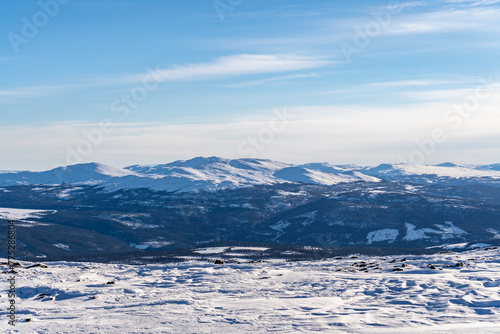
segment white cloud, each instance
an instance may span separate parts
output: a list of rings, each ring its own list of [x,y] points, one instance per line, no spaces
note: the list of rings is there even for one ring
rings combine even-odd
[[[425,1],[407,1],[409,2],[400,3],[396,3],[394,4],[381,7],[381,9],[386,10],[388,10],[392,12],[398,12],[406,9],[407,8],[418,7],[427,5]]]
[[[488,79],[484,78],[470,77],[459,77],[442,79],[434,78],[421,78],[390,81],[384,81],[361,84],[350,87],[318,92],[321,94],[335,95],[337,99],[342,99],[357,98],[369,96],[375,96],[380,97],[385,95],[391,99],[405,99],[406,104],[420,103],[423,101],[434,101],[440,103],[448,103],[461,101],[465,96],[474,96],[477,87],[485,91],[485,84],[491,86],[491,89],[500,90],[500,82],[494,80],[492,74]]]
[[[500,82],[492,82],[489,86],[489,90],[482,84],[477,83],[475,88],[469,88],[431,89],[411,92],[409,91],[399,93],[401,97],[414,100],[423,101],[452,102],[458,103],[469,97],[482,96],[487,94],[490,89],[494,95],[486,100],[492,100],[500,96],[499,92],[500,88]]]
[[[191,81],[216,79],[251,74],[265,74],[290,72],[321,67],[335,63],[324,58],[286,54],[264,55],[241,54],[233,56],[220,57],[212,62],[177,66],[167,69],[156,68],[146,73],[126,76],[83,80],[83,83],[54,86],[31,86],[0,90],[0,103],[10,103],[20,98],[31,98],[51,95],[59,93],[63,90],[126,84],[142,83],[146,76],[152,76],[160,82],[169,81]],[[310,76],[298,74],[289,76],[283,79]],[[271,78],[266,80],[279,80]]]
[[[393,21],[385,30],[382,34],[389,35],[418,34],[436,32],[474,31],[481,31],[492,32],[500,30],[500,25],[498,19],[500,12],[499,8],[481,7],[475,7],[471,8],[460,8],[445,10],[426,12],[427,13],[401,15],[395,16]]]
[[[318,106],[287,107],[291,122],[282,130],[274,134],[273,139],[261,150],[257,150],[257,157],[297,163],[307,162],[328,161],[335,163],[377,164],[383,162],[397,162],[417,148],[415,141],[428,138],[435,128],[442,127],[448,131],[450,140],[439,146],[434,155],[429,158],[428,163],[438,163],[448,159],[460,163],[489,163],[500,154],[497,126],[500,122],[500,116],[497,112],[498,99],[485,104],[464,121],[460,129],[453,130],[443,120],[444,113],[450,108],[449,104],[438,103],[399,107],[382,108]],[[218,156],[234,158],[246,156],[237,148],[250,137],[257,137],[261,130],[269,127],[273,114],[269,111],[257,117],[242,119],[230,119],[224,122],[203,124],[121,124],[85,157],[84,162],[97,161],[118,167],[138,163],[163,163],[178,159],[186,159],[198,156]],[[89,123],[85,126],[79,123],[38,127],[0,128],[0,140],[5,144],[0,147],[0,156],[9,157],[3,160],[0,169],[50,169],[55,164],[65,164],[68,146],[75,148],[86,140],[83,131],[97,128]],[[472,146],[464,146],[463,142],[476,143]],[[481,145],[482,156],[475,154]]]
[[[227,85],[227,87],[242,87],[259,85],[271,82],[283,81],[288,80],[307,78],[318,77],[321,75],[315,74],[296,74],[298,75],[293,75],[283,76],[268,78],[262,80],[250,81]]]
[[[38,97],[50,95],[61,91],[58,87],[44,86],[33,86],[31,87],[23,87],[11,89],[4,90],[0,90],[0,104],[7,104],[17,102],[23,99],[36,98]]]
[[[260,55],[250,54],[239,54],[241,55],[227,56],[218,58],[212,62],[208,63],[193,64],[178,66],[168,69],[157,69],[152,72],[155,77],[162,81],[184,81],[215,79],[227,77],[251,74],[260,74],[286,72],[322,67],[334,63],[331,61],[323,58],[285,54]],[[129,77],[134,81],[142,81],[145,74]]]
[[[464,83],[464,81],[450,80],[423,79],[412,79],[408,80],[391,81],[383,82],[377,82],[368,84],[368,86],[379,87],[388,87],[417,86],[423,86],[444,85],[451,84]]]
[[[36,86],[18,87],[10,89],[0,90],[0,104],[17,102],[23,99],[35,98],[59,94],[63,92],[71,89],[75,89],[85,87],[85,85],[56,85],[52,86],[40,85],[41,86]]]
[[[479,6],[490,5],[498,3],[500,3],[500,0],[445,0],[445,3],[460,4],[468,6]]]

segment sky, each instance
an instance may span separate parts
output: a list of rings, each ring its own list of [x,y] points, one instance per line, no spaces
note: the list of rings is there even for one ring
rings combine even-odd
[[[368,165],[400,162],[434,164],[450,161],[461,164],[487,164],[500,162],[500,38],[500,0],[371,1],[281,0],[58,0],[18,1],[0,0],[0,170],[47,170],[58,166],[89,162],[98,162],[119,167],[135,164],[156,164],[202,156],[218,156],[226,158],[262,158],[294,163],[319,162]]]

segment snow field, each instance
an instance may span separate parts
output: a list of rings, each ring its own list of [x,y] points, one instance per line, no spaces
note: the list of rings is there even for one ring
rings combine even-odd
[[[40,210],[24,209],[20,209],[8,208],[0,207],[0,215],[2,218],[5,217],[9,219],[15,219],[17,220],[33,218],[38,218],[42,217],[47,214],[52,213],[57,211],[49,210]]]
[[[5,292],[1,292],[0,330],[5,333],[266,333],[302,332],[341,333],[387,332],[398,333],[500,333],[500,266],[499,249],[481,250],[420,256],[397,256],[385,257],[355,256],[314,261],[290,262],[279,260],[264,262],[216,265],[198,260],[166,264],[140,265],[56,262],[47,264],[49,268],[25,268],[32,263],[22,262],[24,268],[18,268],[18,324],[14,330],[7,325],[5,308],[7,304]]]

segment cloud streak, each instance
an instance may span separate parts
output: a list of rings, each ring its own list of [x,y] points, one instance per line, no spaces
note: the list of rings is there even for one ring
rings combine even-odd
[[[282,73],[298,71],[322,67],[336,63],[325,58],[284,54],[268,54],[264,55],[248,54],[230,56],[220,57],[211,62],[194,64],[180,65],[165,69],[160,68],[150,69],[145,73],[125,76],[90,79],[83,83],[54,86],[36,86],[20,87],[13,89],[0,90],[0,103],[10,103],[20,98],[33,98],[52,95],[59,93],[63,90],[133,84],[142,82],[146,76],[151,76],[159,82],[180,81],[190,81],[213,80],[248,75]],[[297,74],[278,78],[264,79],[260,81],[237,84],[233,86],[257,85],[264,82],[316,76],[313,74]]]
[[[162,69],[158,68],[149,73],[162,81],[191,81],[217,79],[243,75],[264,74],[297,71],[321,67],[333,64],[334,62],[324,58],[286,54],[270,54],[265,55],[247,54],[242,54],[238,55],[228,56],[218,58],[211,62],[207,63],[192,64],[181,66],[177,66],[167,69]],[[141,74],[127,77],[133,81],[139,81],[143,79],[145,74]]]
[[[54,86],[46,86],[43,85],[39,86],[35,86],[21,87],[10,89],[0,90],[0,104],[10,103],[19,101],[19,99],[24,99],[37,98],[45,96],[52,95],[60,93],[64,90],[71,88],[72,87],[68,85]]]
[[[500,31],[500,26],[498,19],[500,12],[499,8],[485,7],[474,7],[470,8],[456,8],[448,10],[433,11],[424,13],[402,15],[396,18],[392,24],[382,34],[389,35],[424,34],[430,33],[441,32],[475,31],[492,32]]]
[[[317,74],[296,74],[298,75],[293,75],[276,77],[268,78],[261,80],[251,81],[238,83],[234,84],[226,85],[228,87],[241,87],[254,86],[268,83],[273,82],[277,82],[281,81],[298,79],[309,78],[319,77],[321,75]]]

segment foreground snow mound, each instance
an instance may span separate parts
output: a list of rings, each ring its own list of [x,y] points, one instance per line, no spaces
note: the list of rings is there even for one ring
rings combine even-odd
[[[434,255],[381,257],[357,256],[327,259],[321,261],[287,262],[281,259],[265,262],[236,259],[230,263],[214,262],[219,251],[199,250],[211,261],[189,260],[184,262],[152,265],[137,265],[57,262],[46,263],[46,267],[24,262],[18,270],[18,322],[15,330],[9,327],[6,320],[6,281],[2,280],[0,303],[0,328],[3,333],[126,333],[279,333],[302,332],[351,333],[497,333],[500,320],[500,268],[499,249],[493,248],[457,253],[446,252]]]

